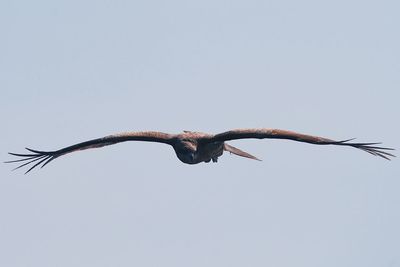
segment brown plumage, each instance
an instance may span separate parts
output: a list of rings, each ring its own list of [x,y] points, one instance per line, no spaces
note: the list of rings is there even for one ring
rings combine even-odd
[[[20,159],[5,162],[8,163],[13,163],[17,162],[22,163],[16,169],[33,164],[26,172],[27,173],[37,166],[43,167],[56,158],[69,153],[82,150],[101,147],[127,141],[142,141],[155,142],[167,144],[173,147],[178,158],[183,162],[189,164],[196,164],[202,162],[217,162],[218,157],[222,155],[224,150],[236,155],[252,159],[259,160],[254,156],[225,143],[225,141],[250,138],[263,139],[267,138],[272,139],[285,139],[319,145],[329,145],[348,146],[356,148],[388,160],[395,155],[386,151],[395,149],[378,146],[377,145],[381,143],[361,143],[351,142],[353,139],[338,141],[316,136],[307,135],[286,130],[272,129],[237,129],[214,135],[197,132],[185,131],[179,134],[170,134],[152,131],[142,132],[129,132],[111,135],[96,139],[91,140],[53,151],[40,151],[26,148],[31,154],[26,154],[8,153],[11,155],[21,157]]]

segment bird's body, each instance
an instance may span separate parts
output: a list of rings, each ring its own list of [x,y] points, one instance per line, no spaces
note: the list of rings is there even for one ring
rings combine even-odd
[[[8,153],[23,158],[16,160],[8,161],[5,163],[19,162],[23,162],[17,169],[30,164],[34,164],[26,173],[41,164],[44,166],[54,159],[61,156],[72,152],[105,146],[128,141],[139,141],[156,142],[171,145],[174,149],[177,156],[183,163],[190,164],[197,164],[203,162],[217,162],[218,158],[226,151],[242,157],[258,160],[255,156],[243,151],[228,144],[225,142],[230,140],[254,138],[259,139],[269,138],[270,139],[285,139],[319,145],[328,145],[349,146],[360,149],[373,155],[388,159],[395,156],[386,151],[394,149],[390,148],[375,146],[380,143],[356,143],[350,142],[352,139],[337,141],[321,137],[303,134],[285,130],[261,128],[263,129],[238,129],[225,132],[218,134],[210,134],[198,132],[186,131],[179,134],[171,134],[153,131],[137,132],[128,132],[111,135],[87,141],[53,151],[40,151],[27,148],[32,154],[24,154]]]
[[[177,136],[176,136],[173,147],[177,156],[183,163],[190,164],[197,164],[203,162],[211,162],[209,161],[217,162],[217,158],[223,154],[223,142],[202,143],[198,141],[204,138],[208,138],[212,136],[205,133],[185,131]]]

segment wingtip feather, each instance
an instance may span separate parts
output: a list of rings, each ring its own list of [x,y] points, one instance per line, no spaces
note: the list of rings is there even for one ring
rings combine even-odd
[[[41,164],[44,164],[40,167],[43,167],[49,163],[52,160],[58,156],[53,153],[55,152],[50,152],[40,151],[28,148],[25,149],[33,153],[31,154],[24,154],[8,152],[8,154],[14,156],[18,157],[22,157],[22,158],[14,160],[6,161],[3,163],[13,163],[20,162],[20,165],[13,169],[13,171],[21,168],[28,165],[33,164],[25,173],[26,174]]]

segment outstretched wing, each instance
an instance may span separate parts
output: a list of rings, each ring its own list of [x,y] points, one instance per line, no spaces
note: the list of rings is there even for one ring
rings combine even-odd
[[[312,144],[323,145],[333,145],[348,146],[360,149],[373,155],[381,157],[390,160],[390,157],[394,157],[396,156],[386,151],[395,149],[378,146],[381,143],[361,143],[351,142],[353,139],[338,141],[333,140],[321,137],[308,135],[285,130],[275,129],[237,129],[217,134],[209,138],[204,138],[204,142],[220,142],[238,139],[252,138],[265,139],[263,138],[276,139],[285,139],[308,143]]]
[[[8,153],[11,155],[16,156],[22,158],[15,160],[7,161],[4,163],[14,163],[18,162],[22,164],[14,169],[18,169],[27,165],[33,164],[25,173],[29,172],[33,169],[41,164],[43,167],[56,158],[69,153],[82,150],[101,147],[127,141],[143,141],[164,143],[166,144],[173,145],[174,135],[160,132],[147,131],[149,132],[127,132],[108,136],[83,142],[54,151],[40,151],[26,148],[30,153],[26,154]]]

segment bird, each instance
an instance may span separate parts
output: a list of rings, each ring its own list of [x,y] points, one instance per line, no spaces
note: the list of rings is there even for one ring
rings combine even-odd
[[[382,143],[372,142],[366,143],[352,142],[355,138],[338,141],[322,137],[304,134],[287,130],[264,128],[248,128],[244,129],[235,129],[216,134],[211,134],[199,132],[187,131],[177,134],[171,134],[162,132],[154,131],[124,132],[103,137],[79,143],[53,151],[42,151],[26,148],[31,153],[25,154],[13,153],[9,152],[10,155],[19,157],[19,159],[7,161],[4,163],[21,163],[14,170],[21,168],[28,165],[29,169],[24,173],[28,173],[39,165],[42,168],[55,159],[61,156],[74,152],[89,149],[102,147],[128,141],[140,141],[161,143],[171,145],[180,161],[187,164],[197,164],[203,162],[217,162],[219,157],[226,151],[235,155],[255,160],[261,160],[256,157],[226,143],[226,141],[241,139],[284,139],[318,145],[327,145],[344,146],[356,148],[378,157],[388,160],[396,155],[389,153],[393,148],[384,147],[378,146]]]

